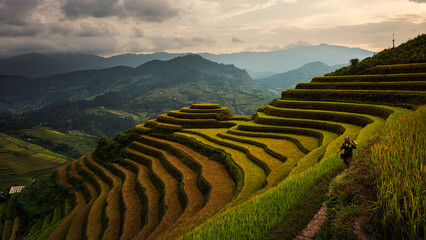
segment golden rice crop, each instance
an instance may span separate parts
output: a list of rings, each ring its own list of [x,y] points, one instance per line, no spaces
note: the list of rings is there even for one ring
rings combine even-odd
[[[244,176],[243,185],[241,189],[237,194],[238,194],[227,207],[235,206],[243,202],[249,198],[252,194],[261,189],[265,182],[266,178],[265,172],[259,167],[247,158],[245,154],[241,152],[228,147],[225,147],[212,142],[200,136],[194,134],[186,133],[175,133],[181,135],[192,138],[202,143],[217,149],[221,149],[230,154],[232,158],[236,165],[240,167],[244,171]]]
[[[101,191],[98,197],[93,204],[90,210],[87,220],[87,225],[90,226],[87,230],[86,234],[88,239],[89,240],[97,240],[101,234],[102,228],[102,215],[103,209],[106,203],[105,201],[107,197],[110,190],[108,184],[103,181],[98,177],[100,176],[94,176],[95,179],[99,184],[101,188]]]
[[[66,240],[76,240],[83,239],[84,237],[84,226],[87,220],[88,215],[91,207],[95,201],[97,197],[97,193],[95,189],[90,183],[86,183],[86,186],[90,193],[91,197],[91,198],[90,202],[86,204],[78,211],[71,224],[68,231],[66,238]]]
[[[139,152],[137,150],[131,152],[135,154],[148,159],[152,162],[152,168],[155,174],[158,175],[165,186],[165,203],[168,208],[160,223],[151,234],[148,238],[153,239],[164,231],[172,224],[177,220],[182,213],[182,209],[181,204],[178,197],[179,186],[179,182],[164,168],[159,159]],[[143,182],[141,182],[141,183],[144,188]]]
[[[86,159],[95,167],[104,173],[107,177],[111,179],[113,183],[113,187],[109,192],[107,198],[106,214],[108,219],[108,225],[104,233],[102,238],[107,240],[112,239],[118,239],[120,234],[121,224],[120,205],[119,200],[121,191],[122,181],[120,178],[113,174],[107,169],[98,163],[94,160],[91,154],[88,154]]]
[[[124,173],[126,176],[125,180],[123,184],[122,192],[125,205],[126,209],[125,216],[124,220],[123,233],[121,237],[123,239],[130,239],[134,237],[138,233],[142,227],[142,220],[141,216],[142,212],[142,208],[140,200],[136,191],[136,178],[135,173],[115,163],[114,166]]]
[[[147,167],[139,163],[129,159],[125,160],[135,165],[138,169],[138,180],[143,188],[145,189],[145,193],[148,199],[148,213],[147,224],[143,228],[137,235],[137,239],[146,239],[149,234],[155,229],[159,222],[159,191],[151,181],[149,177],[149,171]]]

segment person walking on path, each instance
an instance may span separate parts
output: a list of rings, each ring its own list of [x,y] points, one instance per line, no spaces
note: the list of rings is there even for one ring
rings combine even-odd
[[[349,165],[352,160],[352,151],[353,149],[357,149],[357,145],[356,142],[350,139],[350,136],[346,136],[348,137],[345,137],[345,141],[337,152],[338,154],[343,148],[345,153],[341,154],[341,160],[342,158],[347,167],[349,167]]]

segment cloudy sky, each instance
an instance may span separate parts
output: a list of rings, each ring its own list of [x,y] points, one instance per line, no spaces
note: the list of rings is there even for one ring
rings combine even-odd
[[[146,53],[159,51],[178,52],[201,52],[224,53],[247,51],[267,51],[285,48],[293,45],[310,44],[315,45],[323,43],[368,49],[378,51],[391,46],[394,31],[397,45],[422,33],[426,33],[426,0],[235,0],[0,0],[0,56],[7,56],[31,52],[49,53],[56,52],[77,52],[92,53],[104,56],[125,53]]]

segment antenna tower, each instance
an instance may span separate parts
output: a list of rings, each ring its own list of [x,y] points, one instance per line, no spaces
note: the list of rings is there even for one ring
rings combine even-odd
[[[395,46],[395,41],[394,32],[393,34],[393,41],[392,39],[393,43],[393,49]]]

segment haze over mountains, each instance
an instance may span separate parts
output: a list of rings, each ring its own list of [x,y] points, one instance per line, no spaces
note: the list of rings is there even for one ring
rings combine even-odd
[[[298,46],[282,50],[266,52],[245,52],[226,54],[220,54],[200,53],[199,55],[209,60],[226,64],[234,64],[236,67],[247,70],[253,78],[263,77],[277,73],[285,72],[302,66],[305,64],[316,61],[320,61],[330,66],[338,64],[343,64],[348,63],[350,58],[356,58],[363,59],[373,55],[373,52],[357,48],[351,48],[345,47],[323,44],[314,46]],[[77,53],[65,53],[51,54],[47,55],[38,53],[31,53],[7,58],[0,60],[0,74],[11,75],[20,75],[30,77],[40,77],[55,74],[81,70],[110,68],[116,66],[121,66],[136,67],[149,61],[154,60],[169,60],[185,54],[181,53],[170,53],[160,52],[151,54],[123,54],[105,58],[96,55]]]
[[[294,88],[298,83],[303,82],[310,82],[313,77],[317,76],[321,76],[328,73],[332,72],[344,66],[345,65],[338,65],[330,66],[322,62],[317,61],[315,62],[309,63],[299,68],[282,73],[276,74],[265,78],[255,79],[255,81],[268,87],[274,89],[277,93],[290,88]]]
[[[235,114],[252,114],[258,106],[266,104],[269,100],[277,96],[269,89],[253,81],[246,71],[239,69],[232,65],[219,64],[205,59],[198,55],[187,55],[166,61],[155,60],[146,63],[136,68],[122,66],[98,70],[86,70],[54,75],[41,78],[30,78],[18,76],[0,76],[0,111],[8,111],[17,114],[26,112],[23,116],[35,123],[45,123],[54,124],[66,129],[90,130],[92,134],[111,136],[118,132],[133,126],[138,122],[143,122],[160,114],[189,105],[195,102],[216,102],[227,107]]]

